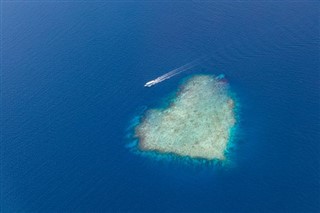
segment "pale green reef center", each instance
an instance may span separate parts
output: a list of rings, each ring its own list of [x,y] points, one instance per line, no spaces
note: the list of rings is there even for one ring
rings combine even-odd
[[[139,138],[138,147],[140,151],[153,151],[162,154],[168,154],[168,153],[195,158],[200,158],[210,160],[225,160],[225,151],[230,140],[231,136],[231,130],[235,123],[234,102],[228,92],[228,84],[223,80],[217,78],[211,75],[197,75],[187,80],[178,91],[177,95],[167,108],[163,109],[152,109],[147,111],[141,122],[135,129],[135,136]]]

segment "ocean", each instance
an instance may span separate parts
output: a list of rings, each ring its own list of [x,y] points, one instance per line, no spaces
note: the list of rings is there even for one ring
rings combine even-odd
[[[249,213],[320,212],[320,121],[319,3],[315,1],[171,1],[12,1],[1,1],[2,56],[1,71],[1,136],[1,212],[7,213],[20,212],[30,213],[77,212],[198,212]],[[197,73],[224,74],[239,103],[237,130],[235,134],[231,163],[227,166],[197,165],[182,160],[164,161],[137,155],[126,148],[128,131],[133,118],[146,109],[158,106],[167,95],[175,91],[183,78]],[[146,82],[200,57],[209,57],[206,61],[192,69],[150,88],[142,87]]]

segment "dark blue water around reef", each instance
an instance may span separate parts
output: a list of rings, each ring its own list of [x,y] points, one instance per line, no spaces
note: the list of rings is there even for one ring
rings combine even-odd
[[[2,5],[2,155],[1,204],[2,212],[234,212],[320,212],[319,136],[320,100],[319,89],[319,3],[306,1],[290,2],[145,2],[100,2],[52,1],[40,2],[4,1]],[[139,109],[156,105],[160,99],[176,89],[182,77],[198,72],[216,74],[224,73],[241,103],[241,108],[236,148],[233,152],[233,165],[228,167],[200,168],[173,162],[158,161],[136,155],[125,148],[126,128]],[[150,89],[143,88],[144,83],[152,79],[201,56],[209,56],[210,59],[186,73],[166,81]]]

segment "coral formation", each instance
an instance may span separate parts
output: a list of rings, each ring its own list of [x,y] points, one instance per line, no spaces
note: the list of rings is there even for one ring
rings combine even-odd
[[[234,101],[230,96],[228,92],[228,83],[223,79],[215,77],[211,75],[197,75],[187,80],[182,85],[177,94],[168,107],[164,109],[154,109],[148,110],[139,124],[135,127],[135,135],[139,140],[137,145],[140,151],[155,151],[159,153],[172,153],[181,156],[186,156],[194,158],[201,158],[209,160],[217,159],[218,160],[224,160],[227,144],[230,139],[231,130],[235,123],[234,106]]]

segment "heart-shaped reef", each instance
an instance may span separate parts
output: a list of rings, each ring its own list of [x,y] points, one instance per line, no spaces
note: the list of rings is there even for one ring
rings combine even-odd
[[[235,115],[235,103],[230,94],[229,89],[229,85],[223,76],[216,77],[212,75],[197,75],[187,79],[180,87],[175,96],[165,108],[147,110],[134,128],[134,136],[137,140],[136,147],[140,152],[151,152],[159,154],[172,154],[178,156],[209,160],[225,160],[225,155],[229,140],[231,140],[232,130],[236,122]]]

